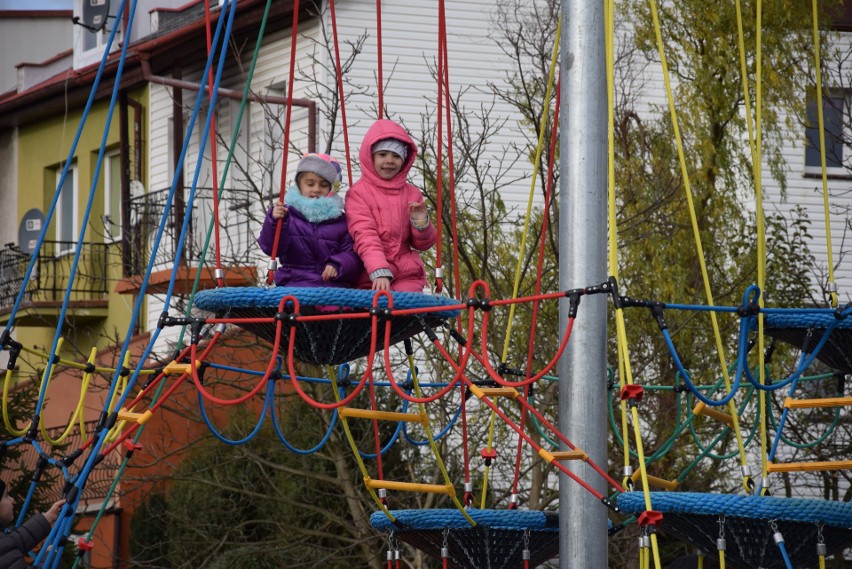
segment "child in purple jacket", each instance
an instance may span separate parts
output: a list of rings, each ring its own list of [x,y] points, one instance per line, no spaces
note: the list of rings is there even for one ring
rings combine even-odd
[[[341,165],[332,157],[325,154],[310,153],[302,157],[296,169],[296,186],[288,189],[283,203],[278,202],[268,211],[257,241],[264,253],[271,256],[278,220],[282,219],[278,247],[275,253],[280,265],[274,276],[276,285],[294,287],[353,287],[364,268],[360,259],[354,251],[352,238],[349,234],[343,208],[343,200],[335,193],[342,180]]]

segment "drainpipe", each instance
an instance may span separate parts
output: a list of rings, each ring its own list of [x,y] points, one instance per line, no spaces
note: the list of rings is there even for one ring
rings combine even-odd
[[[202,88],[209,92],[209,87],[178,79],[153,75],[148,58],[141,56],[140,61],[144,79],[148,82],[173,87],[178,90],[185,89],[196,91]],[[292,106],[308,109],[308,152],[316,152],[317,103],[309,99],[294,99],[290,101]],[[287,98],[279,96],[265,95],[260,95],[253,93],[249,93],[247,99],[254,102],[261,102],[278,105],[287,105]],[[219,87],[217,96],[241,101],[243,97],[242,92]]]

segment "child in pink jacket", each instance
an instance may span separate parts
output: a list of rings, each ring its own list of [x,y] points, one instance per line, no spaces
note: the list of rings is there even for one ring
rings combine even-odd
[[[383,119],[375,122],[367,132],[360,148],[359,155],[362,177],[346,192],[345,207],[349,231],[353,238],[355,250],[364,262],[365,272],[358,284],[359,288],[413,292],[422,292],[427,283],[424,264],[419,252],[427,250],[436,244],[437,233],[428,216],[421,191],[405,180],[416,156],[417,148],[405,129],[391,120]]]

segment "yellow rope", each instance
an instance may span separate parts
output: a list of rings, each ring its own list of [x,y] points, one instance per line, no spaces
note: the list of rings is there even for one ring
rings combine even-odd
[[[762,202],[761,166],[762,162],[762,42],[762,0],[756,0],[756,41],[755,52],[756,68],[755,91],[755,140],[753,162],[755,174],[755,185],[758,238],[757,268],[758,274],[758,286],[761,292],[759,303],[760,308],[764,307],[765,275],[766,262],[765,257],[765,232]],[[764,359],[765,350],[764,345],[764,316],[761,311],[758,316],[759,381],[762,385],[766,383]],[[763,480],[767,477],[768,438],[767,421],[760,421],[761,471]],[[760,417],[766,417],[766,392],[760,389],[758,399]],[[761,492],[765,493],[769,489],[761,486]]]
[[[548,79],[540,125],[540,131],[537,145],[531,184],[522,236],[519,246],[519,251],[514,280],[512,298],[517,298],[519,291],[522,268],[527,236],[528,236],[538,168],[543,150],[545,130],[548,122],[549,110],[549,103],[555,78],[558,56],[558,50],[561,34],[561,15],[558,20]],[[516,306],[513,302],[510,306],[502,356],[503,363],[507,360],[511,338],[512,322]]]
[[[357,462],[363,478],[365,481],[369,479],[369,473],[365,465],[350,429],[346,417],[339,415],[340,421],[346,435],[347,440]],[[377,494],[375,490],[365,484],[365,486],[374,501],[391,522],[396,522],[395,518],[387,508]],[[338,403],[340,401],[339,390],[335,373],[329,365],[327,372],[332,385],[335,399]]]
[[[428,422],[425,422],[423,426],[433,453],[435,457],[446,485],[453,484],[444,462],[441,458],[440,452]],[[420,388],[414,359],[412,353],[408,357],[414,391],[417,398],[422,398],[422,394]],[[476,525],[473,519],[468,515],[466,510],[454,493],[451,497],[456,507],[472,526]],[[419,402],[418,409],[421,414],[425,414],[425,404]]]
[[[77,405],[65,430],[58,438],[52,439],[49,435],[45,426],[44,422],[41,422],[40,431],[45,441],[54,446],[58,445],[68,437],[76,423],[79,423],[80,435],[84,438],[85,432],[83,417],[83,411],[85,398],[91,381],[92,373],[84,372],[81,383],[80,394]],[[91,365],[94,363],[97,352],[97,347],[92,347],[88,361]]]
[[[736,11],[739,53],[746,121],[755,187],[757,238],[758,244],[757,261],[758,285],[763,292],[765,285],[765,224],[762,195],[762,179],[761,174],[762,152],[761,132],[762,116],[762,68],[761,13],[760,0],[758,0],[758,9],[756,59],[756,89],[755,124],[753,128],[748,81],[748,75],[741,4],[739,0],[735,0]],[[732,427],[737,440],[740,462],[744,469],[742,484],[746,492],[750,492],[752,482],[745,472],[748,462],[741,433],[739,427],[739,418],[733,398],[727,405],[733,423]],[[765,384],[764,353],[764,316],[761,312],[758,316],[758,349],[760,361],[760,382]],[[762,414],[765,394],[761,389],[759,396],[759,403]],[[763,293],[759,300],[761,308],[764,302]]]
[[[649,0],[659,54],[672,124],[690,217],[696,249],[697,256],[700,266],[706,299],[709,307],[715,306],[695,209],[692,191],[688,173],[682,139],[680,132],[666,59],[660,23],[655,0]],[[716,313],[711,310],[710,315],[722,375],[727,392],[731,391],[731,383],[724,346]],[[734,431],[737,437],[741,461],[744,465],[746,460],[738,422],[735,404],[732,397],[728,404],[734,423]],[[759,149],[760,137],[759,128],[757,130],[758,141],[756,145]]]
[[[363,477],[367,489],[374,501],[392,523],[396,518],[391,514],[374,489],[365,482],[371,478],[349,427],[347,417],[341,412],[339,417],[348,441]],[[431,449],[447,486],[453,485],[444,463],[440,456],[440,452],[428,423],[426,421],[423,425]],[[414,390],[417,397],[422,397],[417,376],[413,355],[409,354],[408,356]],[[473,527],[477,525],[467,512],[454,493],[449,496],[458,510]],[[339,402],[340,398],[336,376],[332,367],[328,365],[327,372],[333,388],[335,400]],[[423,403],[418,404],[420,414],[425,416],[425,407]]]
[[[71,360],[61,359],[61,358],[56,362],[64,367],[81,370],[87,370],[87,364],[83,364]],[[45,352],[22,346],[21,351],[34,355],[44,360],[48,359],[49,355]],[[109,374],[114,374],[117,368],[96,366],[94,369],[94,373]],[[142,369],[139,373],[143,375],[152,375],[158,372],[157,370],[151,369]]]
[[[490,466],[486,464],[483,477],[482,490],[480,504],[480,509],[485,509],[486,507],[487,488],[490,477]],[[491,450],[493,447],[495,430],[496,416],[496,412],[492,407],[490,414],[487,447],[486,445],[487,450]],[[497,403],[495,400],[495,406]]]
[[[814,50],[817,107],[818,111],[818,120],[823,198],[823,203],[826,231],[826,239],[829,279],[830,302],[832,307],[838,307],[838,297],[835,283],[829,206],[826,159],[822,87],[821,70],[820,43],[818,25],[818,13],[817,0],[812,0],[812,10]]]
[[[22,436],[27,433],[27,427],[20,429],[13,427],[10,420],[8,409],[8,397],[10,386],[12,382],[12,369],[7,369],[4,380],[2,400],[2,412],[4,424],[7,431],[12,435],[17,437]]]

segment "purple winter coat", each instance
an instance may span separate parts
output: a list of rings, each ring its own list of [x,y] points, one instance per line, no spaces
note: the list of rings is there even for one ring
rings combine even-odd
[[[353,241],[348,231],[345,215],[317,223],[309,222],[303,214],[291,206],[288,210],[288,214],[282,221],[277,256],[280,265],[273,276],[277,286],[304,287],[333,287],[342,288],[353,287],[363,269],[363,264],[353,248]],[[271,256],[277,222],[272,216],[272,207],[267,212],[258,240],[258,244],[264,253]],[[323,281],[321,275],[327,264],[333,265],[339,274],[333,281]]]

